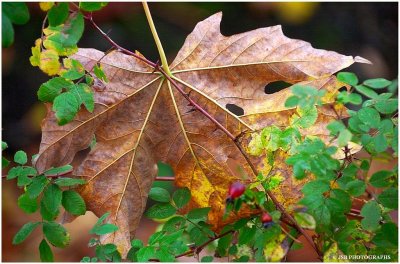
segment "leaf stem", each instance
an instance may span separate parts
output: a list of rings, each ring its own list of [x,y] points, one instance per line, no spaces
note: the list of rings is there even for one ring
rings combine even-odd
[[[154,39],[159,53],[162,64],[162,67],[166,74],[170,76],[172,75],[172,74],[169,68],[165,53],[164,52],[162,45],[155,27],[150,11],[146,1],[144,1],[142,2],[146,17],[152,33]]]

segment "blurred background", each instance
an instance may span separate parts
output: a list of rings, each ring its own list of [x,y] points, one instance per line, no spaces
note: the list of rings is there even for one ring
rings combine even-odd
[[[153,18],[169,61],[171,62],[187,36],[198,22],[219,11],[223,12],[221,30],[224,35],[230,35],[258,28],[281,24],[285,35],[290,38],[301,39],[311,43],[316,48],[331,50],[347,55],[361,56],[372,61],[374,65],[356,64],[345,70],[355,72],[361,80],[369,78],[382,77],[391,80],[398,77],[398,3],[338,3],[288,3],[259,2],[233,3],[206,2],[170,3],[149,3]],[[31,48],[41,33],[41,25],[46,13],[39,10],[38,3],[28,3],[31,19],[27,24],[22,26],[14,26],[15,38],[13,46],[2,50],[2,140],[7,142],[9,147],[3,154],[10,159],[19,148],[25,150],[30,156],[38,152],[41,134],[40,125],[45,113],[45,108],[37,99],[36,93],[40,85],[49,78],[38,69],[30,65]],[[149,29],[140,3],[121,3],[113,2],[101,11],[94,13],[95,20],[105,32],[109,32],[112,39],[129,50],[138,50],[153,62],[158,59],[157,50]],[[41,238],[38,234],[31,235],[22,245],[12,246],[12,238],[22,225],[38,216],[28,216],[17,207],[17,199],[21,192],[13,181],[7,182],[2,180],[2,261],[39,261],[37,248]],[[86,255],[93,256],[93,251],[86,246],[90,238],[88,231],[97,219],[93,214],[89,213],[66,225],[71,234],[71,245],[63,250],[55,250],[56,261],[79,261]],[[109,44],[88,24],[78,46],[95,48],[104,51],[110,48]],[[143,218],[137,236],[146,241],[149,234],[153,233],[158,224]],[[302,254],[289,255],[288,261],[310,261],[309,258],[301,258]],[[166,167],[162,167],[161,174],[170,176],[174,174]],[[380,169],[389,165],[377,164]],[[186,262],[192,259],[181,259]]]

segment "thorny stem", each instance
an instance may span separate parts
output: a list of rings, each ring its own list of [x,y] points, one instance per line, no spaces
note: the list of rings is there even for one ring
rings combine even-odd
[[[132,56],[140,60],[150,66],[154,68],[156,68],[157,64],[139,55],[134,52],[128,50],[120,46],[116,43],[102,30],[100,28],[94,21],[92,16],[91,14],[87,16],[84,16],[84,18],[88,20],[91,24],[114,48],[121,52]]]
[[[142,2],[146,17],[152,33],[154,39],[159,53],[162,64],[162,67],[165,72],[168,76],[171,76],[172,74],[170,71],[164,50],[163,49],[161,42],[159,38],[148,6],[146,1],[144,1]]]
[[[212,238],[201,245],[197,247],[179,255],[175,256],[175,258],[177,258],[188,255],[195,253],[198,254],[208,245],[214,241],[227,235],[234,232],[235,231],[231,230],[229,231],[228,231]]]
[[[253,171],[254,175],[258,174],[256,169],[251,161],[238,142],[236,137],[234,136],[223,126],[213,117],[205,110],[190,98],[183,90],[172,78],[166,71],[158,66],[158,64],[154,63],[135,53],[123,48],[116,43],[105,33],[101,30],[93,20],[92,16],[86,17],[91,23],[101,34],[106,40],[118,50],[126,54],[132,55],[134,57],[142,61],[157,70],[164,75],[177,90],[189,101],[191,105],[203,114],[208,118],[230,138],[233,140]],[[300,227],[293,217],[289,214],[276,198],[271,191],[266,191],[268,195],[274,203],[278,209],[285,216],[306,239],[315,250],[320,257],[322,254],[313,240],[304,229]],[[212,242],[213,240],[206,242],[207,244]],[[184,253],[184,255],[190,254],[189,251],[188,254]],[[217,236],[214,240],[219,238]],[[182,255],[178,255],[178,257]]]

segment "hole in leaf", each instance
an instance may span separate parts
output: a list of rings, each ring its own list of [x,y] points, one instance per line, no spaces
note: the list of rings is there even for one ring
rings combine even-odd
[[[286,88],[291,86],[292,84],[282,81],[275,81],[277,82],[272,82],[267,84],[264,89],[264,92],[267,94],[272,94],[282,90]]]
[[[234,104],[227,104],[226,107],[229,111],[238,116],[244,115],[244,109]]]
[[[347,88],[344,86],[342,86],[339,90],[339,92],[347,91]]]

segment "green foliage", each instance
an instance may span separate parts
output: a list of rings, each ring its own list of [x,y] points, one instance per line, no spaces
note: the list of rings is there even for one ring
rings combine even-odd
[[[42,262],[54,262],[54,257],[52,251],[50,247],[45,239],[43,239],[40,244],[39,247],[40,258]]]
[[[364,205],[361,211],[361,216],[365,217],[361,220],[361,225],[365,230],[370,231],[375,231],[379,226],[379,222],[381,219],[381,210],[377,202],[373,201],[370,201]]]
[[[62,192],[62,204],[66,211],[72,214],[73,215],[84,215],[86,212],[86,207],[85,202],[83,199],[76,191],[72,190],[67,190]]]
[[[36,212],[38,208],[38,204],[37,199],[31,199],[27,193],[23,193],[18,199],[18,207],[19,207],[26,213],[30,214]]]
[[[43,222],[43,232],[46,238],[49,242],[51,244],[56,247],[63,248],[64,248],[68,245],[70,241],[70,237],[66,230],[61,224],[55,222],[49,221],[51,222]]]
[[[94,227],[90,230],[89,234],[103,235],[112,233],[118,230],[118,227],[113,224],[105,223],[103,223],[105,219],[109,216],[109,213],[106,213],[98,219],[98,220]]]
[[[162,188],[158,187],[154,187],[150,190],[149,194],[149,198],[155,201],[160,202],[169,202],[171,199],[170,195],[168,191]]]
[[[48,13],[48,17],[49,25],[53,27],[57,26],[64,23],[68,17],[69,13],[69,4],[64,2],[62,3],[58,3],[54,4],[52,8],[50,9]]]
[[[85,11],[96,11],[100,10],[108,4],[107,2],[80,2],[79,4],[79,8]]]
[[[2,48],[6,48],[12,45],[14,41],[14,30],[12,24],[21,25],[25,24],[29,21],[30,17],[29,11],[26,4],[21,2],[3,2],[2,5]]]
[[[190,192],[188,188],[181,188],[174,192],[173,197],[173,201],[175,205],[177,208],[181,208],[185,206],[190,200],[191,197]]]
[[[352,86],[356,86],[357,85],[359,81],[357,76],[353,73],[349,72],[341,72],[337,74],[337,79],[342,82],[343,82]]]
[[[17,233],[14,237],[12,242],[14,245],[22,243],[34,230],[40,223],[41,222],[30,222],[26,224],[17,232]]]

